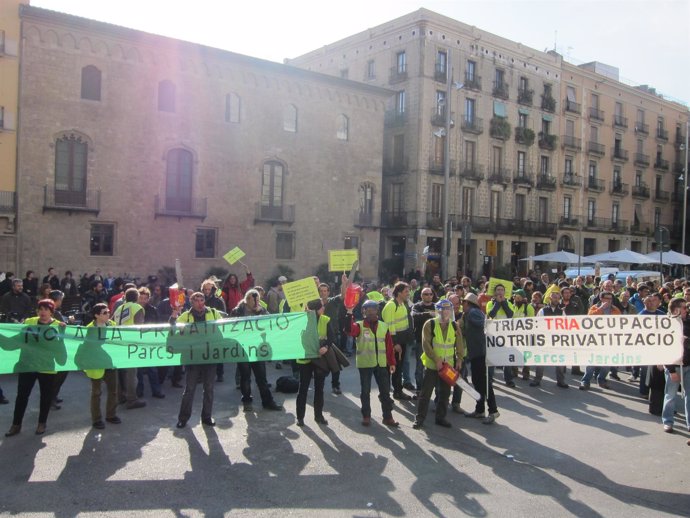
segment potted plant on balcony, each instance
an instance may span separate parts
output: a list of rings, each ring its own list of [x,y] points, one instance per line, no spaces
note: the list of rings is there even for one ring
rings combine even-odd
[[[490,133],[492,137],[501,139],[506,140],[510,138],[511,132],[511,128],[510,124],[506,119],[506,118],[495,116],[491,119],[490,126]]]
[[[520,144],[522,144],[529,147],[529,146],[533,145],[535,139],[535,135],[534,131],[528,128],[521,127],[517,126],[515,130],[515,141]]]
[[[550,95],[542,95],[542,109],[549,112],[554,112],[556,103],[555,98]]]

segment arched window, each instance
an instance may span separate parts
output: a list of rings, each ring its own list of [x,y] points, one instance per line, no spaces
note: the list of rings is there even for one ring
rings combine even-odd
[[[241,100],[239,96],[235,93],[226,94],[225,121],[231,123],[240,123],[240,114]]]
[[[280,162],[274,161],[264,162],[262,178],[261,209],[261,215],[263,218],[276,219],[282,219],[283,211],[283,196],[284,174],[284,167]]]
[[[174,83],[168,80],[159,81],[158,88],[158,111],[175,112],[176,87]]]
[[[56,140],[55,153],[55,202],[65,204],[84,205],[86,201],[86,190],[88,146],[80,137],[72,134]]]
[[[190,212],[192,207],[193,154],[188,150],[177,148],[169,151],[167,155],[166,180],[166,209],[183,212]]]
[[[296,106],[292,104],[288,104],[284,109],[283,114],[283,130],[290,132],[297,132],[297,110]]]
[[[338,140],[348,140],[349,136],[349,121],[348,117],[343,114],[339,114],[337,118],[336,123],[337,130],[336,135]]]
[[[81,75],[81,98],[89,100],[100,101],[101,99],[101,71],[96,67],[92,65],[89,65],[82,68]]]

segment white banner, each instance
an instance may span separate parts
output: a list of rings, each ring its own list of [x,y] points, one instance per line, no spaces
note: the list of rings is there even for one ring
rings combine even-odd
[[[564,316],[487,320],[485,327],[487,347],[487,364],[495,366],[564,366],[568,365],[591,366],[621,366],[677,364],[681,361],[683,349],[683,331],[681,322],[676,318],[652,315],[627,315],[623,316]]]

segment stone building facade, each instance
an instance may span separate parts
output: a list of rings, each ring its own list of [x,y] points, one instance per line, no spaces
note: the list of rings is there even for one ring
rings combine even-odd
[[[80,273],[96,269],[141,278],[180,259],[185,279],[195,284],[211,266],[228,267],[221,256],[237,245],[248,254],[246,259],[260,283],[275,272],[277,264],[292,268],[297,279],[310,274],[327,259],[328,250],[355,247],[360,251],[362,275],[375,277],[379,260],[379,231],[369,214],[380,207],[384,112],[389,90],[228,52],[24,5],[21,9],[22,59],[20,98],[18,195],[19,265],[40,271],[50,265]]]
[[[289,64],[396,90],[386,112],[381,257],[396,258],[398,269],[420,268],[425,248],[430,252],[429,268],[439,267],[435,260],[443,251],[443,208],[445,189],[449,189],[449,274],[465,271],[477,275],[502,265],[524,273],[528,263],[519,259],[564,248],[586,254],[626,247],[643,252],[652,251],[654,224],[669,226],[677,244],[680,239],[678,219],[680,192],[667,164],[680,162],[677,143],[683,138],[689,110],[647,90],[623,85],[609,66],[572,66],[554,52],[541,52],[422,8],[410,14],[289,60]],[[654,127],[660,116],[672,137],[659,140],[652,131],[647,139],[635,135],[633,121],[639,108]],[[569,95],[579,98],[599,94],[597,112],[577,112]],[[625,164],[610,151],[639,145]],[[445,186],[445,138],[449,138],[449,183]],[[585,146],[591,140],[606,150],[593,155]],[[631,119],[626,132],[618,125],[622,112]],[[632,156],[637,149],[650,163],[634,163]],[[597,172],[590,186],[586,181],[592,160]],[[624,196],[618,185],[639,183]],[[651,185],[651,196],[642,186]],[[614,183],[614,169],[621,171]]]

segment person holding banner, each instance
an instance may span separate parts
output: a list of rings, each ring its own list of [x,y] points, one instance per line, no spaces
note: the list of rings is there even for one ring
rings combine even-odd
[[[614,296],[612,291],[602,289],[598,297],[598,302],[591,306],[587,315],[621,315],[620,311],[614,304]],[[609,385],[606,379],[608,372],[608,366],[586,366],[585,373],[580,382],[579,390],[589,390],[591,379],[595,373],[597,376],[597,381],[600,388],[608,389]],[[606,281],[612,289],[613,284],[610,281]]]
[[[46,347],[51,343],[62,344],[62,350],[55,349],[54,354],[45,357],[45,361],[41,366],[47,369],[37,372],[18,372],[18,385],[12,425],[5,436],[10,437],[20,433],[23,419],[34,384],[38,380],[40,391],[40,402],[38,424],[35,433],[39,435],[45,433],[48,414],[50,409],[53,395],[54,380],[56,372],[48,369],[56,363],[63,365],[67,359],[67,354],[61,339],[59,341],[35,344],[27,341],[24,347]],[[54,326],[65,327],[64,323],[53,318],[55,306],[51,299],[43,299],[38,302],[38,317],[31,317],[24,320],[25,326]],[[22,363],[22,356],[31,353],[25,349],[20,357],[18,364]],[[26,328],[24,332],[31,332]]]
[[[677,394],[679,387],[683,387],[684,410],[687,428],[690,432],[690,321],[687,316],[686,300],[679,298],[673,298],[669,306],[669,315],[681,320],[683,327],[683,348],[682,365],[665,365],[665,376],[666,380],[662,414],[662,422],[665,432],[673,433],[674,417],[676,406]]]
[[[506,290],[504,285],[498,283],[494,288],[494,295],[492,299],[486,303],[486,312],[489,319],[508,319],[513,318],[515,309],[511,302],[507,300],[505,294]],[[506,386],[513,388],[516,386],[514,379],[515,375],[512,367],[507,366],[503,367],[504,377]]]
[[[194,396],[197,384],[201,381],[203,385],[203,400],[201,416],[202,425],[215,426],[215,421],[212,416],[212,412],[214,393],[214,387],[216,364],[186,365],[186,384],[181,403],[178,417],[177,428],[184,428],[191,415]],[[188,324],[198,322],[214,321],[221,318],[220,312],[213,308],[206,307],[204,294],[200,292],[195,292],[189,297],[193,308],[182,313],[175,321],[179,324]]]
[[[324,425],[328,424],[323,415],[325,378],[329,374],[310,359],[297,359],[296,362],[299,368],[299,388],[296,403],[297,426],[303,427],[306,410],[306,403],[308,392],[312,377],[314,378],[314,398],[313,402],[315,422]],[[308,311],[315,311],[318,317],[317,328],[319,336],[319,355],[323,356],[334,343],[335,335],[332,328],[329,324],[331,319],[324,314],[324,306],[321,299],[308,302],[307,307]]]
[[[554,290],[549,294],[549,304],[540,309],[536,316],[541,317],[545,317],[562,316],[566,315],[564,308],[560,305],[562,298],[561,292]],[[570,387],[565,381],[566,366],[555,366],[556,373],[557,387],[566,389]],[[528,385],[532,387],[539,387],[543,378],[544,368],[543,366],[537,366],[535,370],[535,378]],[[571,290],[569,287],[562,288],[563,292]]]
[[[397,360],[396,364],[402,366],[405,358],[407,344],[411,342],[414,338],[412,331],[412,324],[407,305],[407,301],[409,296],[409,286],[404,282],[400,281],[395,284],[392,293],[392,299],[386,303],[381,313],[382,320],[386,325],[394,344],[394,348]],[[392,374],[393,398],[397,400],[409,401],[413,398],[403,392],[402,373],[402,369],[395,369]]]
[[[371,382],[372,376],[376,381],[379,391],[379,399],[381,403],[383,418],[383,424],[392,427],[398,427],[399,423],[392,418],[393,401],[390,396],[390,375],[396,371],[396,361],[392,337],[385,322],[378,319],[378,302],[371,300],[367,300],[361,305],[365,320],[354,322],[352,315],[352,309],[348,310],[349,320],[349,335],[356,339],[356,363],[360,376],[360,393],[362,420],[362,425],[369,426],[371,422],[371,407],[370,402]]]
[[[117,307],[112,316],[117,325],[123,326],[140,325],[145,323],[145,313],[143,307],[138,304],[139,297],[139,293],[136,287],[131,287],[126,290],[124,296],[124,302]],[[146,402],[138,399],[136,391],[137,381],[137,368],[129,368],[127,369],[120,369],[118,373],[120,384],[119,390],[121,395],[120,400],[126,402],[126,409],[134,409],[146,407]]]
[[[253,399],[251,395],[251,373],[254,373],[255,380],[259,390],[263,408],[268,410],[281,411],[283,407],[274,402],[266,377],[266,364],[263,360],[253,362],[237,362],[237,368],[240,373],[240,388],[242,395],[243,410],[250,413],[253,409],[252,404]],[[259,304],[259,294],[255,289],[250,289],[246,293],[243,301],[240,302],[237,307],[232,310],[231,317],[239,317],[265,315],[269,313]]]
[[[466,417],[477,418],[483,418],[483,424],[493,424],[499,415],[493,388],[493,367],[489,368],[487,373],[486,358],[486,338],[484,328],[487,315],[480,308],[477,295],[469,292],[463,300],[463,313],[462,322],[467,352],[466,359],[470,364],[472,383],[481,396],[477,401],[474,412],[464,414]],[[488,415],[485,416],[485,404],[488,404]]]
[[[444,364],[452,366],[457,365],[460,370],[464,353],[464,344],[461,332],[454,320],[453,303],[449,300],[440,300],[435,307],[438,312],[438,316],[426,321],[422,331],[422,361],[424,365],[424,372],[416,417],[412,428],[421,429],[427,414],[430,398],[435,387],[438,391],[438,398],[435,416],[435,421],[437,425],[450,428],[451,424],[446,418],[450,394],[450,386],[444,382],[439,383],[439,372]]]

